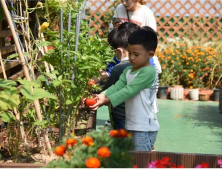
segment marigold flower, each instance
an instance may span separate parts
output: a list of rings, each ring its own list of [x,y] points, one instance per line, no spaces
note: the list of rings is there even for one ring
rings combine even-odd
[[[47,22],[45,22],[41,25],[40,30],[41,32],[45,30],[43,29],[46,29],[49,25],[49,23]]]
[[[111,153],[108,147],[102,147],[98,149],[97,152],[97,153],[99,157],[104,158],[110,157]]]
[[[55,154],[59,156],[63,156],[64,155],[66,151],[66,147],[62,145],[61,146],[57,146],[54,151]]]
[[[109,133],[111,137],[116,137],[118,135],[118,131],[116,130],[111,130]]]
[[[93,146],[94,145],[93,138],[87,136],[82,139],[82,143],[88,146]]]
[[[190,89],[193,89],[193,86],[190,86]]]
[[[118,132],[118,137],[128,137],[128,132],[124,129],[119,129]]]
[[[99,168],[101,164],[99,159],[95,157],[90,157],[92,158],[87,159],[85,163],[86,167],[89,168]]]
[[[73,146],[78,142],[74,139],[70,138],[71,139],[67,139],[66,142],[66,146]]]

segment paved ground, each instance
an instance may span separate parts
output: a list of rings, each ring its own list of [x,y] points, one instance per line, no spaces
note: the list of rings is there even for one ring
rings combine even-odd
[[[163,100],[158,100],[159,108],[160,112],[158,113],[158,117],[161,128],[158,134],[156,143],[154,148],[158,151],[170,152],[191,153],[217,154],[222,155],[222,115],[218,109],[218,102],[183,101]],[[97,117],[97,130],[104,126],[104,122],[108,119],[108,109],[105,105],[98,110]]]

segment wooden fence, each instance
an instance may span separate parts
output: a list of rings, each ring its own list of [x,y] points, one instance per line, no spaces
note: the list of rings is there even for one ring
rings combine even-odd
[[[222,0],[167,0],[147,0],[147,5],[154,13],[156,17],[158,32],[160,41],[167,42],[167,38],[183,37],[186,36],[190,38],[198,37],[205,41],[216,41],[222,39]],[[91,4],[90,5],[89,18],[93,19],[90,26],[95,27],[95,31],[92,33],[98,33],[102,34],[106,30],[108,29],[108,24],[111,20],[106,18],[107,13],[112,13],[113,9],[111,10],[110,8],[114,2],[114,0],[90,0]]]

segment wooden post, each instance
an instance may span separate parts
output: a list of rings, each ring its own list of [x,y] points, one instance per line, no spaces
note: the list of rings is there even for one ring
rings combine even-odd
[[[8,9],[6,5],[5,0],[1,0],[2,7],[4,11],[6,18],[12,34],[12,36],[14,40],[21,62],[24,72],[25,76],[28,81],[31,81],[28,69],[20,46],[17,37],[13,23],[10,15]],[[36,100],[35,102],[34,100],[34,105],[39,121],[42,121],[42,116],[41,114],[40,105],[38,100]],[[51,154],[49,155],[53,155],[52,151],[51,150],[51,146],[49,142],[48,136],[46,135],[44,135],[44,138],[47,146],[48,152]]]

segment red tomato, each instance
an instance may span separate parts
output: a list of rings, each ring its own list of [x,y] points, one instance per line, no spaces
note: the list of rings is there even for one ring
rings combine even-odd
[[[91,98],[86,98],[85,103],[87,107],[91,106],[97,103],[97,101],[95,99]]]
[[[90,81],[89,79],[88,86],[96,85],[96,84],[95,80],[91,79]]]

